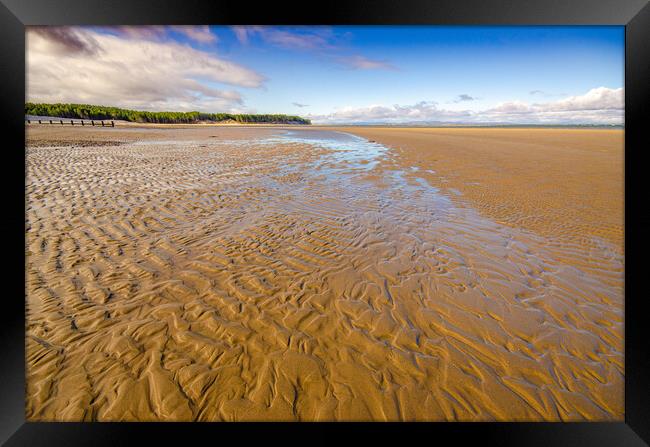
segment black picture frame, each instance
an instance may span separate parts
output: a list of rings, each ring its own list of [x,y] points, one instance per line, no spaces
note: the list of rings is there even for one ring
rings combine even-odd
[[[644,254],[649,252],[647,231],[650,226],[650,213],[645,195],[643,154],[650,146],[643,110],[650,99],[650,5],[647,0],[440,0],[408,0],[342,1],[338,3],[284,1],[253,5],[247,2],[183,0],[112,0],[90,2],[86,0],[0,0],[0,91],[4,146],[3,157],[7,167],[3,172],[5,213],[0,220],[6,266],[4,270],[0,331],[0,441],[9,445],[122,445],[134,443],[138,436],[165,438],[182,435],[182,442],[191,442],[198,436],[211,436],[214,441],[223,442],[223,436],[236,430],[241,437],[259,434],[287,438],[287,431],[297,432],[291,436],[301,442],[339,442],[337,430],[354,428],[369,436],[381,438],[391,434],[401,437],[420,435],[425,442],[461,442],[470,440],[489,445],[530,445],[607,446],[648,445],[650,441],[650,340],[645,303],[647,299]],[[25,25],[104,25],[207,24],[396,24],[481,25],[625,25],[625,62],[625,419],[622,423],[435,423],[411,424],[254,424],[201,424],[35,423],[25,422],[25,301],[19,297],[25,293],[24,233],[25,191],[25,153],[18,149],[24,147],[25,55]]]

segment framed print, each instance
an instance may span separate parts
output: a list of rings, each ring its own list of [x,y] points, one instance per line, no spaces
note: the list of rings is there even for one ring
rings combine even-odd
[[[319,5],[316,12],[291,4],[254,7],[216,2],[58,2],[1,0],[2,89],[7,165],[4,197],[8,293],[4,301],[1,440],[8,445],[68,445],[137,443],[136,438],[241,435],[283,436],[293,430],[303,439],[338,440],[342,429],[380,437],[405,432],[499,445],[646,445],[648,441],[648,358],[644,284],[647,216],[642,155],[648,144],[643,111],[648,98],[648,36],[650,8],[644,0],[550,3],[385,1]]]

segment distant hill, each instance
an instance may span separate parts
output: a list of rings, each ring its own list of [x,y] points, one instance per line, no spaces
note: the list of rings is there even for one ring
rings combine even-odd
[[[143,123],[190,123],[213,122],[259,123],[270,124],[311,124],[311,120],[296,116],[277,114],[243,114],[188,112],[158,112],[140,111],[95,105],[58,103],[53,104],[37,103],[25,103],[25,115],[48,116],[52,117],[103,120],[120,120]]]

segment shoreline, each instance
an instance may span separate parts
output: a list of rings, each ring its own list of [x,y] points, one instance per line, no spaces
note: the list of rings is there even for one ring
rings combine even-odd
[[[419,169],[417,174],[439,188],[447,191],[454,200],[474,207],[484,215],[506,225],[519,226],[545,236],[576,240],[589,236],[604,238],[623,252],[624,140],[624,129],[432,128],[375,128],[339,127],[331,129],[350,133],[385,145],[398,152],[401,160]]]
[[[615,125],[535,125],[531,124],[511,125],[452,124],[444,125],[401,125],[379,124],[315,124],[249,123],[221,123],[217,122],[211,123],[207,122],[191,123],[144,123],[105,119],[104,121],[115,121],[115,127],[169,128],[220,127],[249,127],[253,128],[268,127],[279,127],[311,129],[360,128],[361,129],[442,129],[515,129],[564,130],[625,130],[625,126]],[[38,123],[32,122],[28,124],[25,118],[25,126],[56,126],[61,124]],[[64,120],[64,123],[71,120],[82,121],[78,118],[68,118],[52,117],[53,120]],[[91,121],[90,119],[83,119],[83,121]],[[102,121],[97,119],[93,121]]]
[[[307,132],[336,131],[352,134],[387,146],[398,159],[387,160],[381,166],[389,171],[396,162],[409,163],[419,171],[408,175],[422,177],[432,185],[445,191],[454,200],[474,207],[483,214],[499,222],[532,230],[544,236],[560,236],[577,232],[603,238],[623,250],[624,129],[545,128],[505,128],[451,127],[439,128],[340,126],[240,124],[136,124],[120,125],[116,122],[115,127],[88,127],[45,125],[27,125],[27,141],[33,141],[30,135],[40,139],[60,141],[77,141],[84,146],[103,141],[129,142],[139,139],[190,139],[194,137],[225,138],[240,138],[240,134],[282,130],[298,130]],[[81,139],[81,135],[91,135],[88,140]]]

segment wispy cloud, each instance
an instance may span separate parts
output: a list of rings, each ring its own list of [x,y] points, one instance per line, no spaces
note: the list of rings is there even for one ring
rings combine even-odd
[[[214,43],[218,41],[216,34],[212,33],[208,25],[203,25],[201,26],[170,26],[171,30],[175,31],[197,42],[204,43]]]
[[[571,96],[561,100],[544,103],[531,104],[521,101],[509,101],[481,111],[459,110],[449,110],[438,107],[438,103],[431,101],[422,101],[412,105],[376,105],[358,108],[343,108],[327,115],[309,115],[315,123],[333,123],[376,122],[396,123],[419,122],[479,123],[542,124],[623,124],[624,97],[622,88],[612,89],[605,87],[599,87],[590,90],[582,95]]]
[[[152,37],[157,31],[108,34],[84,28],[63,28],[55,32],[27,27],[27,96],[29,101],[56,102],[79,102],[112,105],[150,110],[191,110],[216,111],[241,110],[243,99],[237,89],[217,88],[216,84],[224,84],[236,87],[254,88],[263,86],[265,79],[262,75],[241,65],[225,60],[210,52],[202,51],[174,41],[159,41]],[[76,51],[66,51],[67,47]]]
[[[375,60],[364,57],[364,56],[357,55],[355,56],[345,57],[339,58],[339,62],[348,67],[353,69],[364,70],[398,70],[395,66],[388,62],[383,60]]]
[[[67,27],[39,26],[29,27],[29,31],[32,36],[37,36],[49,42],[49,49],[54,53],[64,55],[73,55],[82,54],[87,56],[95,54],[100,50],[99,45],[92,35],[83,34],[73,28]]]
[[[454,103],[465,102],[470,101],[474,101],[478,99],[477,97],[474,97],[467,94],[461,94],[457,96],[456,100],[454,100]]]
[[[330,29],[325,27],[304,27],[280,28],[268,26],[233,26],[232,29],[239,42],[243,44],[248,44],[252,38],[258,37],[269,44],[287,49],[298,50],[328,50],[334,48],[333,44],[330,41],[333,35]]]
[[[308,107],[309,106],[308,104],[304,104],[296,102],[293,102],[292,105],[293,105],[300,108]]]
[[[149,25],[151,26],[106,26],[98,27],[99,30],[125,38],[139,40],[163,40],[166,36],[167,26]],[[71,30],[79,30],[84,28],[76,28],[70,27]]]
[[[232,26],[231,28],[237,39],[241,44],[247,45],[249,41],[250,31],[252,27],[248,26]]]
[[[552,97],[566,96],[566,93],[552,93],[541,90],[533,90],[528,93],[533,96]]]
[[[190,40],[199,43],[214,43],[218,41],[217,35],[213,33],[207,25],[174,25],[168,26],[154,25],[148,26],[120,26],[100,27],[100,29],[106,32],[130,39],[140,40],[163,41],[170,40],[170,33],[173,32],[181,34]]]
[[[312,27],[291,27],[253,26],[232,26],[232,30],[239,42],[244,45],[249,45],[254,38],[259,38],[266,44],[285,49],[297,51],[310,51],[345,67],[358,70],[397,70],[396,66],[385,60],[376,60],[360,55],[345,55],[350,52],[341,44],[352,36],[348,32],[340,36],[333,32],[331,28],[322,26]]]

